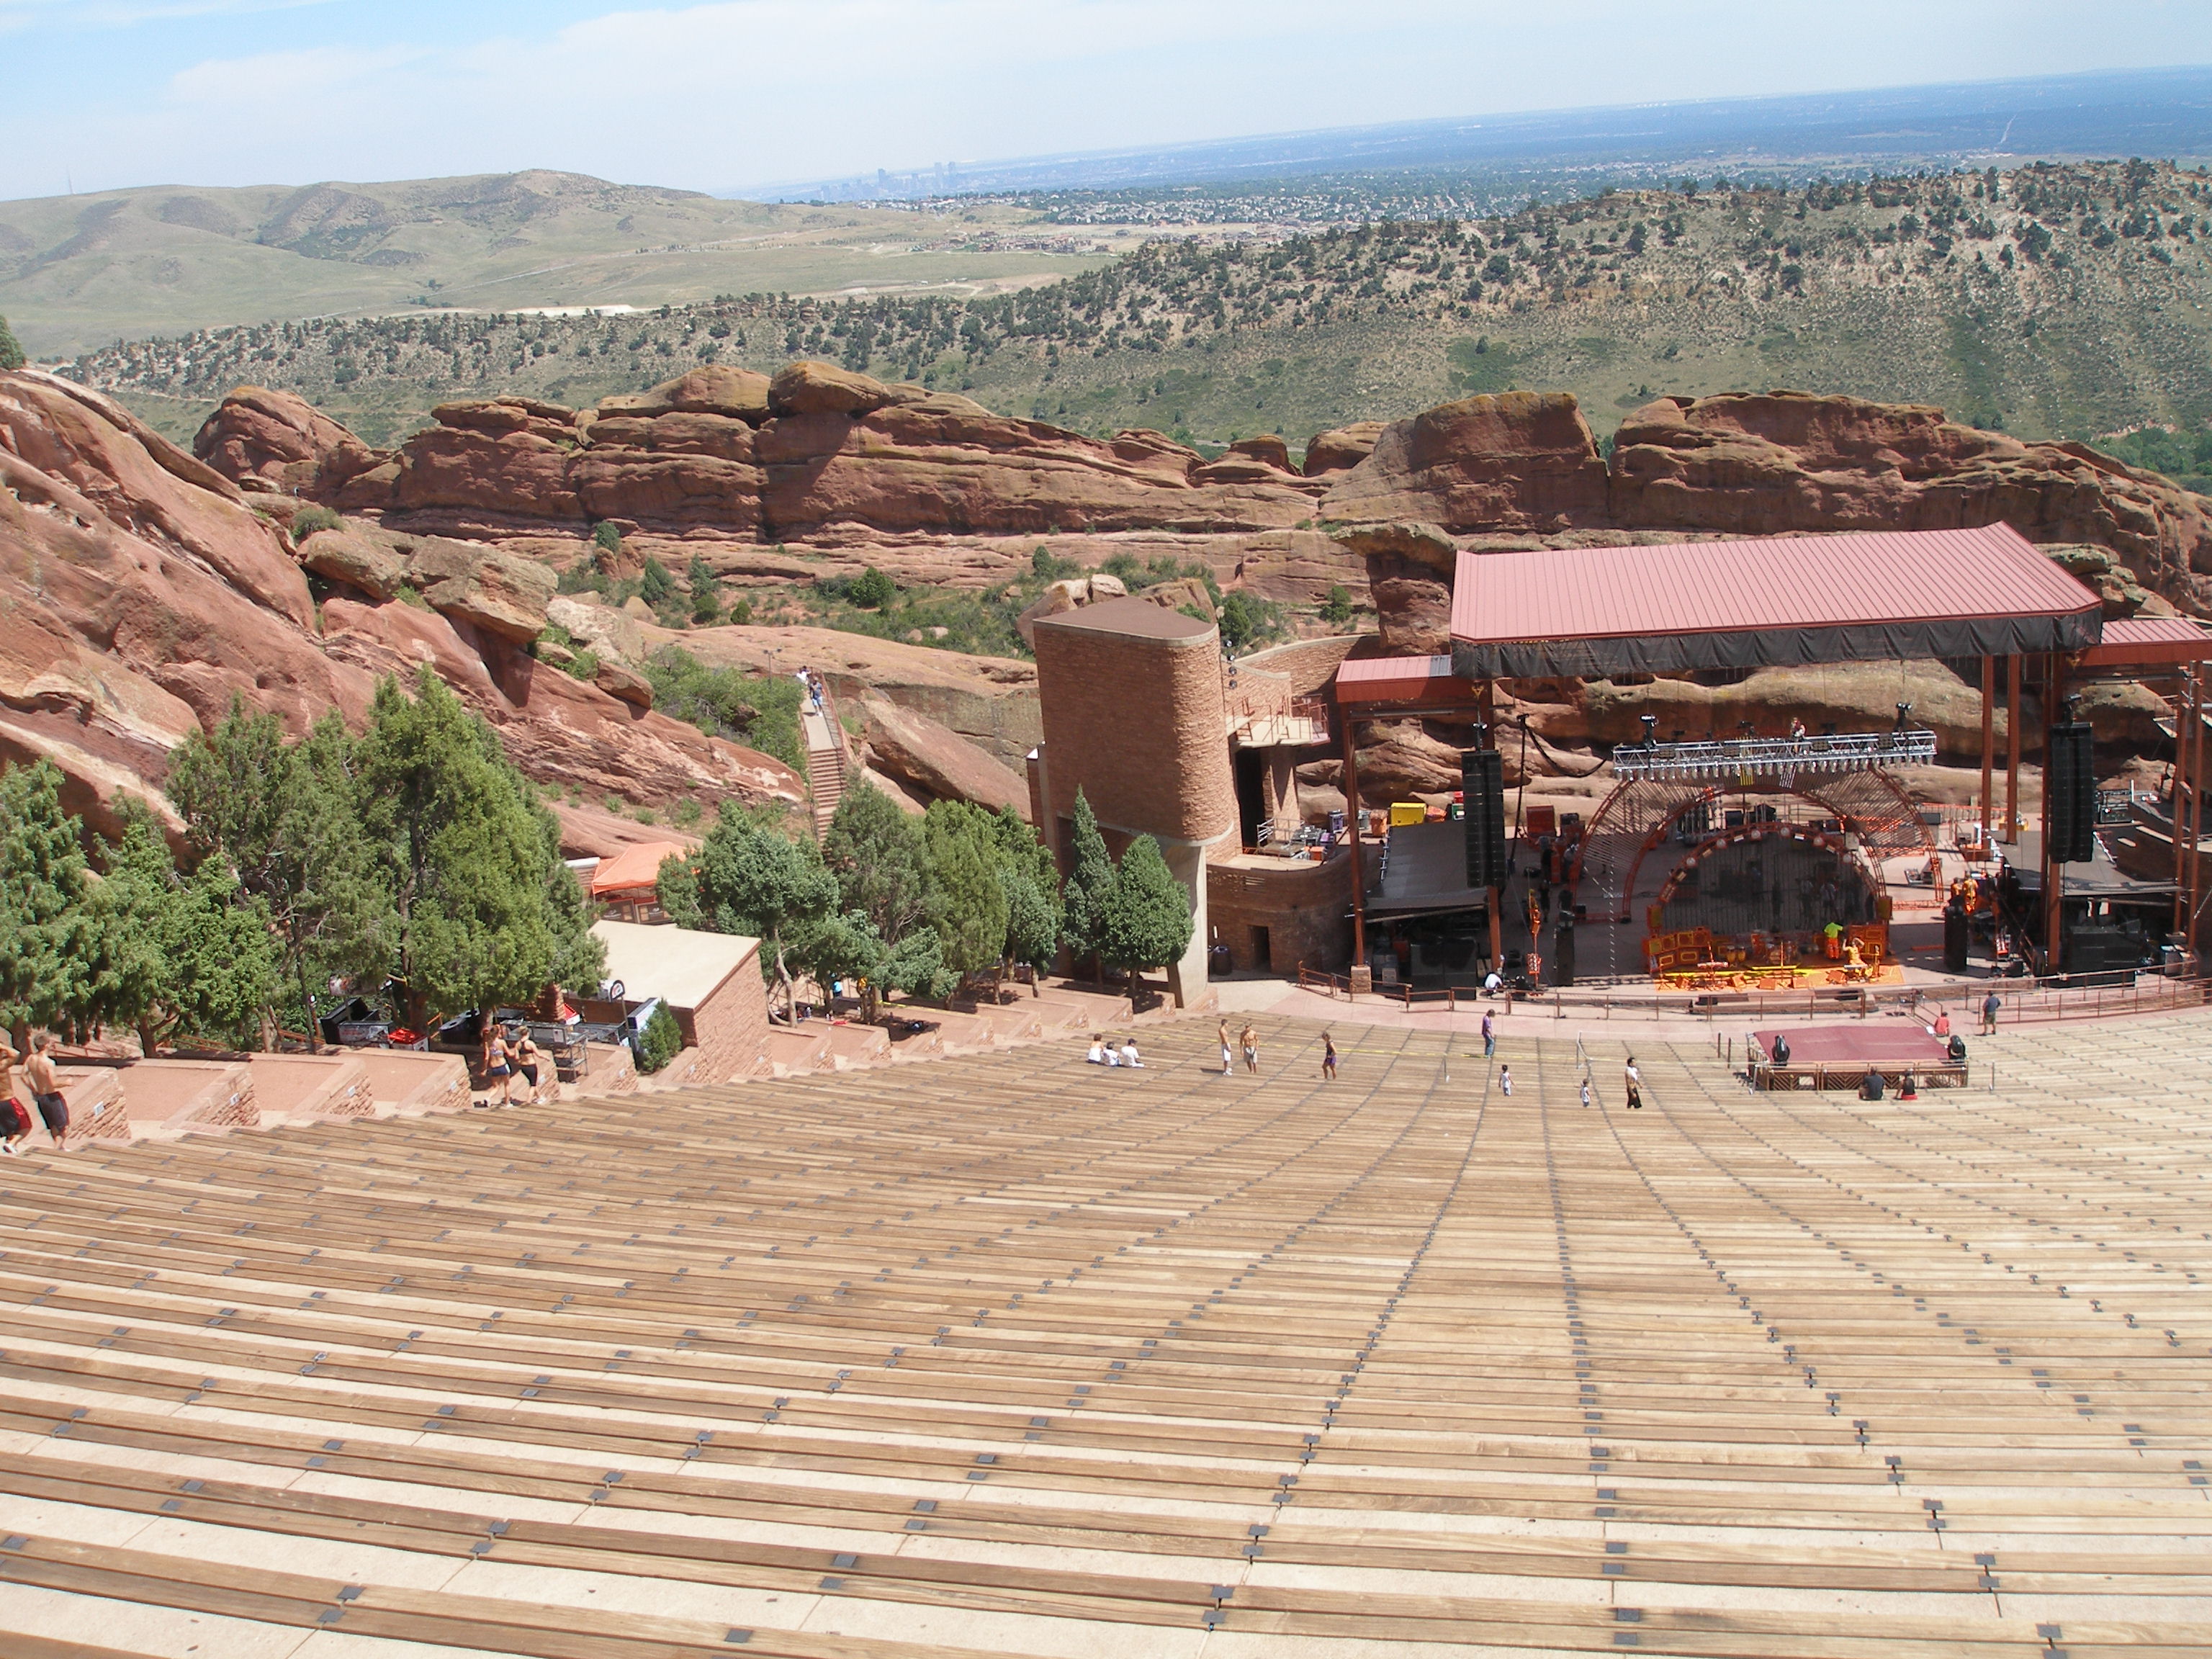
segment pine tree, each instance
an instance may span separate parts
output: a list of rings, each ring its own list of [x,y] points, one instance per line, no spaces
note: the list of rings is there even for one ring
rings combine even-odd
[[[1188,946],[1194,925],[1188,895],[1169,868],[1153,836],[1139,836],[1125,849],[1106,910],[1101,954],[1110,965],[1133,972],[1176,963]]]
[[[361,824],[355,775],[356,744],[336,714],[327,714],[300,744],[287,745],[275,715],[250,714],[235,698],[227,716],[212,732],[193,735],[173,753],[167,788],[202,860],[217,861],[235,878],[238,901],[264,908],[278,939],[278,984],[271,994],[289,1002],[289,1018],[314,1037],[314,998],[331,978],[380,980],[392,962],[395,916]]]
[[[941,939],[945,969],[964,976],[1002,963],[1010,915],[1006,887],[1000,872],[989,815],[963,802],[939,801],[930,807],[922,822],[931,884],[931,921]]]
[[[658,889],[661,906],[679,926],[760,939],[763,976],[781,988],[787,1012],[795,1012],[795,992],[791,969],[795,958],[804,969],[805,947],[817,938],[817,930],[835,913],[839,890],[811,841],[795,842],[726,801],[717,823],[696,854],[672,855],[660,867]]]
[[[1115,872],[1094,814],[1079,787],[1072,816],[1072,867],[1064,887],[1064,936],[1071,951],[1079,957],[1088,956],[1092,959],[1095,977],[1101,961],[1105,914],[1112,897]]]
[[[989,821],[998,849],[1000,877],[1007,896],[1009,915],[1005,955],[1007,961],[1035,966],[1051,963],[1057,950],[1065,918],[1052,854],[1032,828],[1007,805]]]
[[[535,997],[558,971],[577,984],[594,981],[605,953],[585,931],[581,899],[567,900],[574,884],[525,781],[507,760],[491,728],[469,713],[426,664],[410,697],[391,679],[379,684],[357,757],[362,822],[393,902],[396,971],[405,985],[410,1024],[422,1029],[430,1012],[489,1008]]]
[[[61,773],[51,762],[0,769],[0,1019],[13,1034],[16,1048],[25,1053],[33,1026],[74,1027],[83,1023],[99,963],[99,929],[87,906],[87,867],[80,820],[60,807]]]
[[[90,896],[89,911],[101,929],[101,973],[91,1010],[101,1022],[117,1021],[135,1026],[146,1054],[173,1036],[191,1035],[242,1048],[258,1042],[276,981],[276,950],[265,911],[256,900],[240,900],[236,878],[220,859],[208,859],[189,877],[178,872],[161,832],[149,812],[131,811],[121,840],[106,847],[105,878]]]
[[[24,368],[27,361],[26,354],[3,316],[0,316],[0,370],[14,370]]]

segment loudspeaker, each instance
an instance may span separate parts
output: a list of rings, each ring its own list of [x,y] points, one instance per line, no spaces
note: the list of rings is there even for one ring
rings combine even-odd
[[[1563,988],[1573,987],[1575,975],[1575,929],[1571,918],[1563,918],[1555,933],[1553,959],[1556,986]]]
[[[2049,857],[2057,862],[2087,861],[2094,858],[2095,848],[2096,787],[2092,728],[2086,721],[2056,722],[2048,728],[2046,755],[2045,826]]]
[[[1967,971],[1970,935],[1968,914],[1956,904],[1947,907],[1943,914],[1944,935],[1943,948],[1945,972],[1952,974],[1962,974]]]
[[[1477,749],[1462,753],[1462,790],[1468,887],[1478,889],[1504,886],[1510,872],[1505,832],[1502,752],[1492,749]]]

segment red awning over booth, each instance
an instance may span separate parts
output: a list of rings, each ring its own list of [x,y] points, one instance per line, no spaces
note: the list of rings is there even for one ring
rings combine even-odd
[[[623,894],[643,895],[656,890],[659,869],[666,858],[688,853],[692,849],[685,844],[672,842],[654,842],[631,845],[601,860],[592,873],[589,884],[590,897],[601,902]]]

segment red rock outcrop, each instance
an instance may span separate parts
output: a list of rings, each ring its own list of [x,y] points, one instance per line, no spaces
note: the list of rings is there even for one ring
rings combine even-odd
[[[246,385],[234,391],[201,427],[194,441],[194,454],[224,476],[243,484],[254,479],[271,490],[318,501],[333,500],[347,483],[389,459],[296,395]]]
[[[1389,425],[1367,458],[1346,472],[1333,474],[1322,510],[1326,517],[1340,521],[1408,520],[1433,522],[1450,530],[1559,531],[1609,523],[1607,468],[1571,393],[1510,392],[1468,398]]]
[[[1304,472],[1310,477],[1350,469],[1366,459],[1371,453],[1388,423],[1377,421],[1358,422],[1316,434],[1309,441],[1304,455]]]
[[[40,374],[0,373],[0,760],[52,759],[64,772],[67,803],[100,831],[113,833],[119,799],[132,796],[174,824],[158,788],[176,743],[223,718],[234,697],[276,714],[295,736],[333,708],[351,723],[364,718],[378,674],[409,673],[426,660],[499,730],[515,763],[538,781],[648,805],[687,797],[802,800],[804,785],[785,765],[641,708],[650,694],[627,668],[611,673],[611,684],[586,684],[536,663],[519,642],[540,627],[553,583],[544,567],[487,547],[410,543],[380,532],[325,532],[310,539],[362,599],[331,596],[317,617],[297,556],[275,526],[254,514],[234,484],[161,440],[106,399]],[[446,614],[416,605],[371,602],[404,554],[407,577],[444,596]]]
[[[2006,521],[2035,543],[2090,543],[2110,549],[2146,585],[2201,614],[2212,596],[2203,578],[2212,572],[2212,511],[2203,498],[2071,442],[2026,442],[1945,420],[1935,406],[1874,404],[1850,398],[1775,392],[1657,400],[1626,420],[1616,435],[1609,516],[1619,526],[1753,533],[1802,530],[1962,528]]]
[[[859,706],[866,724],[863,737],[869,767],[932,799],[966,799],[994,810],[1009,805],[1025,818],[1030,810],[1027,785],[1023,777],[939,722],[882,698],[868,698]]]

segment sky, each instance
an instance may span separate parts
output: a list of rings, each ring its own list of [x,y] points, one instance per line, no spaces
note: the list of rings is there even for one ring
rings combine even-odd
[[[2212,62],[2212,0],[767,0],[621,8],[580,0],[0,0],[0,200],[154,184],[230,185],[380,180],[550,167],[632,183],[714,191],[866,172],[1362,124],[1653,101],[1801,93]]]

